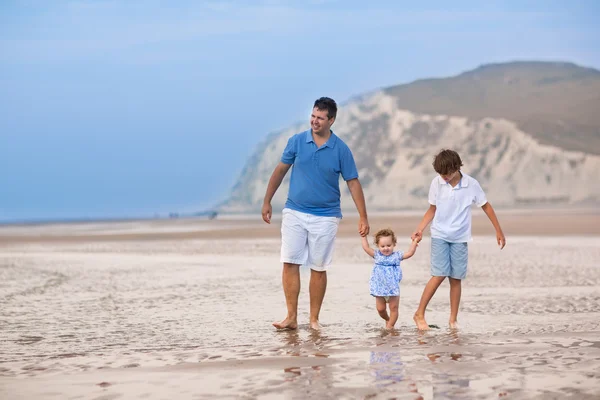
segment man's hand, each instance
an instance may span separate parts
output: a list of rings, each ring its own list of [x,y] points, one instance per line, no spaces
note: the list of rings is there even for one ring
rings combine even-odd
[[[262,217],[265,222],[269,224],[271,223],[272,209],[272,207],[270,203],[264,203],[262,209]]]
[[[363,237],[367,236],[370,230],[370,227],[367,218],[360,218],[359,221],[358,228],[359,234]]]
[[[416,241],[418,244],[422,239],[422,232],[420,231],[414,231],[411,236],[411,240]]]
[[[496,234],[497,238],[497,242],[500,247],[500,249],[503,249],[505,247],[506,241],[505,237],[502,231],[497,231]]]

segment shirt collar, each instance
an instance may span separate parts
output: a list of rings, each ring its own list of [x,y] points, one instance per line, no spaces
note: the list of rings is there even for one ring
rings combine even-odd
[[[331,131],[331,135],[327,142],[326,141],[325,146],[330,148],[334,148],[337,141],[337,136],[333,133],[335,132]],[[314,142],[312,135],[312,130],[310,129],[306,131],[306,143]]]

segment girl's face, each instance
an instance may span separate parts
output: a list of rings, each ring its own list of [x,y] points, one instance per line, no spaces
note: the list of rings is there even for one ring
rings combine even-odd
[[[381,236],[377,244],[379,250],[382,254],[387,256],[391,254],[392,254],[393,251],[395,246],[394,244],[391,236]]]

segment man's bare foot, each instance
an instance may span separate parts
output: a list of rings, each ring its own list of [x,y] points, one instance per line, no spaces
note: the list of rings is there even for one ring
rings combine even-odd
[[[450,329],[458,329],[459,327],[457,321],[449,321],[449,325]]]
[[[423,331],[429,330],[429,327],[424,317],[416,314],[412,317],[415,322],[417,326],[418,330]]]
[[[279,322],[274,322],[272,325],[276,328],[280,330],[293,330],[297,329],[297,322],[298,321],[287,318]]]
[[[321,329],[321,327],[318,321],[311,321],[310,324],[310,328],[317,331]]]

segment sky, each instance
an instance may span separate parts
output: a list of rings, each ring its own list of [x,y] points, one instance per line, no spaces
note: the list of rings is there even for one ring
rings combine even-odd
[[[250,156],[269,133],[308,119],[315,98],[330,96],[342,104],[355,95],[423,78],[451,76],[487,63],[520,60],[568,61],[600,70],[600,3],[595,1],[451,1],[408,2],[390,1],[274,1],[0,0],[0,222],[39,220],[164,216],[171,212],[189,213],[208,209],[226,198]]]

